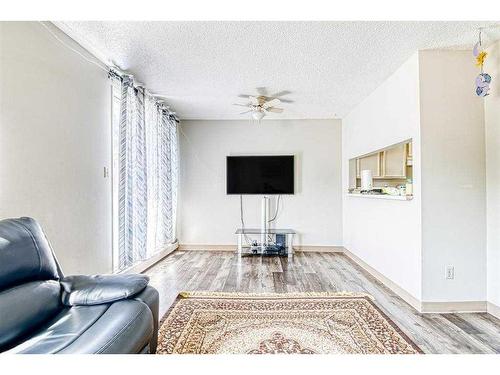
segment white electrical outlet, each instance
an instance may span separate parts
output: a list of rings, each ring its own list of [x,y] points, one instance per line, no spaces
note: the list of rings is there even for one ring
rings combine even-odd
[[[445,269],[445,278],[448,279],[454,279],[454,266],[450,265],[447,265]]]

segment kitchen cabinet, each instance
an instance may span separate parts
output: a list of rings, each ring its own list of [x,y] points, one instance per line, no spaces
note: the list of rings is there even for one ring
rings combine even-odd
[[[406,172],[407,144],[401,144],[383,151],[382,160],[382,169],[383,171],[382,176],[385,178],[406,178]]]
[[[360,177],[361,170],[371,170],[374,179],[407,179],[407,165],[411,165],[411,142],[409,143],[402,143],[378,152],[373,153],[362,157],[356,158],[356,175],[358,179]]]
[[[413,164],[413,159],[412,146],[412,142],[408,142],[410,143],[407,143],[407,164],[408,166],[412,166]]]
[[[361,170],[371,170],[373,178],[380,177],[381,173],[380,162],[381,153],[373,153],[375,154],[368,155],[357,159],[357,177],[360,178],[360,174]]]

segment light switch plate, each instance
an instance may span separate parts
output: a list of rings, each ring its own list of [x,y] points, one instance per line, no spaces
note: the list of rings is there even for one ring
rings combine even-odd
[[[445,278],[448,279],[454,279],[454,266],[450,265],[447,265],[445,269]]]

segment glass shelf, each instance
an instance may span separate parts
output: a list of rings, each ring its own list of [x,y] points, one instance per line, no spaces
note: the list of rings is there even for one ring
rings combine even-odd
[[[238,228],[235,233],[235,234],[239,235],[240,234],[296,234],[295,230],[289,229],[280,229],[268,228],[267,230],[263,231],[259,228]]]
[[[291,257],[293,254],[293,238],[296,233],[293,229],[281,229],[269,228],[265,230],[258,228],[238,228],[235,233],[238,239],[238,252],[240,255],[274,255],[287,256]],[[259,236],[261,240],[250,240],[248,236]],[[280,240],[278,244],[275,238],[279,236],[285,237]],[[247,245],[243,243],[247,241]]]

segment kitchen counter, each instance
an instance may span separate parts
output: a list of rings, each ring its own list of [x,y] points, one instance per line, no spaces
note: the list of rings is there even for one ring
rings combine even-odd
[[[394,200],[406,201],[414,199],[413,198],[413,196],[402,196],[383,194],[357,194],[347,193],[346,195],[349,197],[365,198],[370,199]]]

